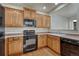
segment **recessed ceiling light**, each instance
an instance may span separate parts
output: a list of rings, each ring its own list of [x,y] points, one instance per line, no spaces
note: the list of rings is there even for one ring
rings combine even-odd
[[[73,22],[77,22],[77,20],[73,20]]]
[[[46,6],[44,6],[43,8],[45,11],[46,7]]]

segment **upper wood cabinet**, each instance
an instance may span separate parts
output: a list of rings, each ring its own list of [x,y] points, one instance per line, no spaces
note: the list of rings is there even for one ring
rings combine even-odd
[[[38,48],[39,48],[47,46],[47,35],[38,35]]]
[[[49,28],[50,26],[50,19],[51,21],[50,16],[47,15],[37,14],[35,10],[30,9],[26,8],[24,8],[24,11],[11,8],[5,7],[5,18],[4,16],[5,20],[5,26],[8,27],[23,27],[23,21],[24,19],[28,19],[31,20],[29,19],[36,20],[36,27],[39,28]]]
[[[36,27],[38,28],[42,28],[42,23],[43,25],[42,20],[42,15],[40,14],[36,14]]]
[[[5,26],[8,27],[22,27],[23,25],[23,11],[15,9],[5,7]]]
[[[50,26],[50,16],[46,15],[43,15],[42,18],[43,26],[42,24],[43,28],[49,28]]]
[[[11,56],[17,55],[15,56],[20,55],[23,53],[23,37],[10,37],[5,40],[7,41],[6,44],[7,45],[6,50],[7,50],[6,55],[13,55]]]
[[[51,21],[50,16],[38,14],[36,14],[36,27],[39,28],[49,28],[50,26],[50,19]]]
[[[36,11],[31,9],[25,8],[24,9],[24,18],[27,19],[33,19],[34,20],[36,16]]]
[[[48,46],[48,47],[52,49],[54,51],[60,55],[60,37],[51,35],[48,35],[48,40],[47,38]]]

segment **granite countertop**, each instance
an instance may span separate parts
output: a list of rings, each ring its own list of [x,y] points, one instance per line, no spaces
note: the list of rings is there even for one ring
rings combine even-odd
[[[44,34],[48,35],[52,35],[62,37],[71,39],[78,40],[79,40],[79,35],[71,34],[60,34],[48,32],[47,33],[43,32],[39,33],[36,34],[38,35],[46,35]]]
[[[11,33],[13,34],[9,33],[11,34],[5,34],[5,38],[12,37],[24,36],[23,35],[22,33]]]
[[[52,35],[62,37],[71,39],[78,40],[79,40],[79,35],[75,35],[74,33],[74,35],[70,34],[62,34],[49,32],[37,32],[36,35]],[[11,37],[24,36],[22,33],[17,33],[13,34],[5,34],[5,38]]]

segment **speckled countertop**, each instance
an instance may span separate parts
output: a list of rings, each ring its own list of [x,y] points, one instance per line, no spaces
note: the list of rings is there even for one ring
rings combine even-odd
[[[48,32],[37,32],[36,35],[52,35],[62,37],[71,39],[78,40],[79,40],[79,35],[75,35],[67,34],[60,34]],[[12,37],[23,36],[23,33],[17,33],[13,34],[5,34],[5,38]]]
[[[13,34],[9,33],[11,34],[5,34],[5,38],[12,37],[16,37],[23,36],[23,33],[11,33]]]
[[[37,35],[46,35],[44,34],[49,35],[50,35],[62,37],[71,39],[78,40],[79,40],[79,35],[71,34],[63,34],[51,33],[52,32],[48,33],[46,33],[40,32],[42,33],[37,33]]]

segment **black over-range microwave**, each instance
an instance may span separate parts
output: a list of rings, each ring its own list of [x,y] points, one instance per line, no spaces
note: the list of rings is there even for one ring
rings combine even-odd
[[[27,27],[36,27],[36,20],[30,19],[24,19],[24,26]]]

